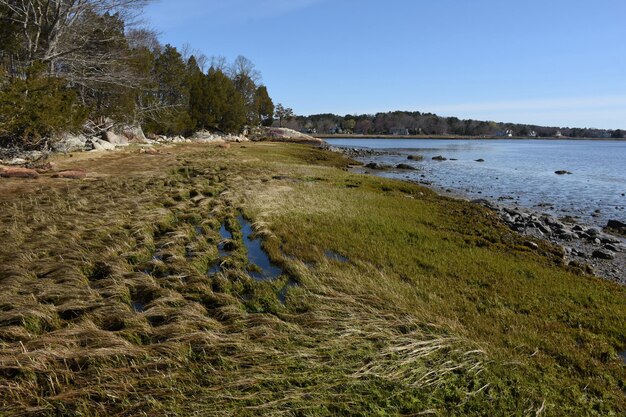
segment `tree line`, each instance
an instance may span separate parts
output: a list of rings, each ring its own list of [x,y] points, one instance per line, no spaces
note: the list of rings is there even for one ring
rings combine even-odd
[[[400,111],[373,114],[353,115],[318,114],[307,116],[293,116],[284,125],[298,131],[323,134],[399,135],[447,135],[481,137],[505,136],[524,137],[553,137],[557,136],[570,137],[603,138],[623,138],[625,133],[621,130],[614,130],[583,128],[550,127],[526,124],[504,123],[499,123],[491,121],[464,120],[454,117],[444,117],[431,113]]]
[[[148,132],[163,134],[188,134],[200,128],[238,134],[247,126],[269,125],[273,123],[274,105],[253,63],[242,55],[230,64],[223,57],[209,58],[188,46],[178,49],[170,45],[162,45],[154,32],[142,27],[140,17],[149,0],[0,0],[0,144],[32,148],[48,146],[58,132],[88,130],[94,134],[112,127],[112,123],[141,125]]]

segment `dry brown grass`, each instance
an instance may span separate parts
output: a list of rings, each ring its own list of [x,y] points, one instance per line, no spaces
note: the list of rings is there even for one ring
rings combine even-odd
[[[490,410],[532,414],[546,406],[542,397],[521,382],[521,396],[494,400],[494,396],[520,388],[517,382],[500,378],[493,368],[496,358],[457,315],[457,305],[447,311],[434,292],[429,303],[414,277],[401,277],[395,265],[382,265],[376,254],[385,257],[387,248],[380,245],[368,261],[361,246],[319,244],[318,235],[306,229],[326,227],[320,218],[332,218],[332,227],[345,233],[350,217],[364,211],[356,204],[350,214],[337,217],[345,208],[336,196],[336,183],[345,184],[345,162],[331,154],[298,146],[251,144],[229,148],[187,145],[169,148],[157,155],[128,152],[98,155],[80,154],[55,161],[61,169],[88,168],[88,178],[77,182],[44,177],[38,181],[0,181],[0,241],[7,242],[0,249],[0,415],[128,416],[133,415],[394,415],[427,412],[443,414],[488,414]],[[236,217],[243,211],[270,255],[287,273],[273,282],[255,282],[246,271],[247,258]],[[224,223],[233,233],[233,250],[229,258],[218,260],[219,228]],[[323,249],[336,249],[352,258],[346,265],[327,259]],[[223,269],[212,276],[206,271],[218,261]],[[285,306],[276,296],[287,287]],[[367,184],[379,196],[376,179]],[[430,205],[435,198],[425,190]],[[525,379],[524,369],[515,378]],[[453,230],[451,240],[459,239]]]

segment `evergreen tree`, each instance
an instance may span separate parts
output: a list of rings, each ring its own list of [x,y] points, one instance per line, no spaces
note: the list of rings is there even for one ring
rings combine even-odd
[[[274,105],[271,99],[265,86],[259,86],[255,93],[255,101],[256,117],[258,121],[264,126],[271,126],[273,122],[274,112]]]
[[[207,119],[207,126],[229,133],[239,133],[247,121],[246,114],[246,104],[242,95],[236,89],[232,81],[220,69],[210,68],[208,76],[207,101],[208,106]]]
[[[189,88],[189,112],[193,127],[197,129],[206,129],[210,124],[208,119],[209,111],[208,82],[208,78],[200,69],[194,56],[191,56],[187,63],[187,84]]]
[[[0,92],[0,145],[5,146],[9,145],[27,149],[45,148],[51,143],[53,135],[60,132],[80,129],[87,116],[87,109],[79,104],[74,90],[67,88],[64,80],[54,77],[48,77],[42,70],[43,66],[40,64],[32,67],[26,79],[16,79]]]
[[[163,134],[178,134],[187,133],[193,130],[193,123],[188,111],[189,105],[189,88],[187,84],[187,68],[180,53],[172,45],[166,45],[160,55],[155,59],[153,73],[155,79],[156,87],[154,94],[154,106],[160,108],[146,124],[146,130]]]

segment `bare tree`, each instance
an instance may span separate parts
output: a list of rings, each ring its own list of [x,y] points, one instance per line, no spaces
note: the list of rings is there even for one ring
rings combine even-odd
[[[250,79],[253,83],[258,84],[261,80],[261,76],[260,72],[256,69],[254,64],[247,58],[241,55],[239,55],[232,64],[228,67],[227,71],[227,75],[233,80],[239,78],[246,77]]]
[[[51,75],[67,75],[68,70],[72,70],[78,67],[92,67],[117,58],[106,53],[94,53],[93,42],[108,43],[115,42],[119,36],[109,32],[106,37],[95,40],[94,33],[99,29],[98,25],[103,23],[98,17],[115,16],[127,27],[135,23],[143,8],[151,0],[0,0],[0,6],[6,10],[6,20],[20,27],[21,31],[20,35],[23,54],[16,58],[21,62],[22,74],[14,74],[20,77],[36,60],[45,63]],[[115,80],[106,78],[101,81],[110,82]],[[80,82],[82,77],[77,77],[74,81]],[[96,76],[100,72],[92,72],[92,76]],[[124,26],[120,35],[124,37]]]
[[[209,57],[197,49],[192,47],[190,43],[185,43],[180,50],[180,52],[183,58],[184,62],[188,62],[192,55],[195,59],[199,69],[204,73],[206,73],[209,67],[208,62],[209,64]]]
[[[227,73],[228,71],[227,72],[228,65],[226,57],[219,55],[217,56],[211,56],[210,61],[210,67],[223,73]]]

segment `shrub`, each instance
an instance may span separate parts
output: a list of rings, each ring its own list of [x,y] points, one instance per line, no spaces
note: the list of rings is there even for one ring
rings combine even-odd
[[[59,78],[40,76],[32,76],[25,79],[14,79],[0,91],[0,144],[6,146],[15,146],[25,149],[37,149],[49,146],[56,132],[76,130],[84,123],[88,113],[86,108],[78,103],[77,97],[74,91],[67,87],[65,82]]]

